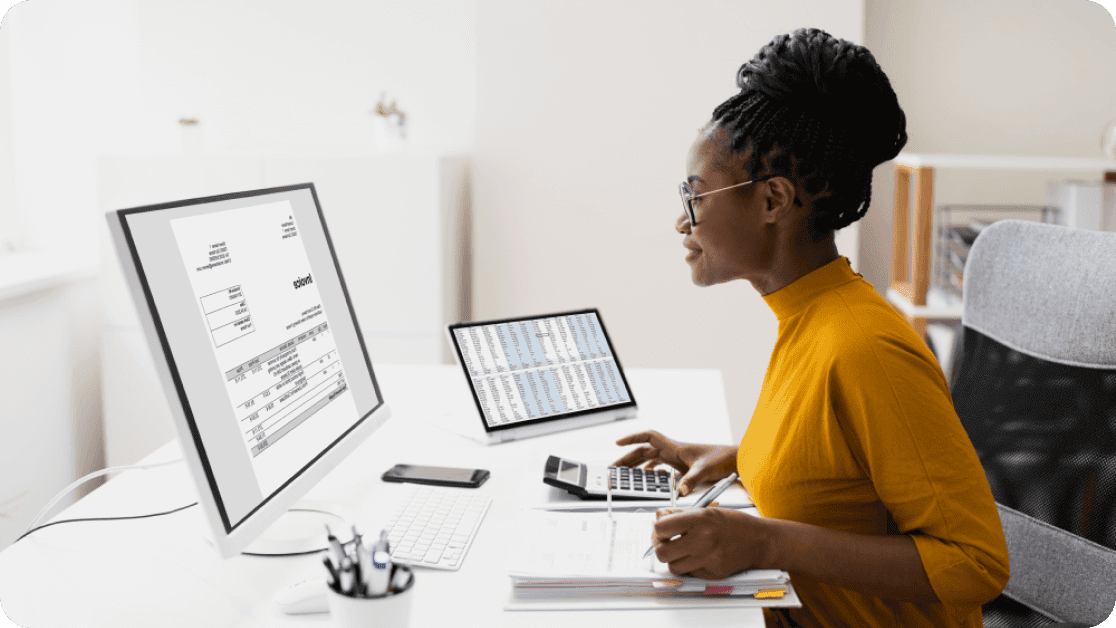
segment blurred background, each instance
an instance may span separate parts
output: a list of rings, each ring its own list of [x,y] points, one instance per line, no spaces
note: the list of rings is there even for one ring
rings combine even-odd
[[[810,25],[869,47],[889,77],[908,118],[908,152],[1104,158],[1099,137],[1116,114],[1116,30],[1109,12],[1089,0],[449,0],[293,1],[287,0],[33,0],[13,6],[0,27],[0,546],[7,546],[56,492],[89,471],[134,462],[174,437],[165,400],[105,228],[105,212],[126,207],[309,181],[315,183],[374,363],[452,363],[442,329],[444,323],[598,307],[625,367],[715,368],[723,373],[734,439],[742,437],[755,405],[776,335],[776,319],[750,284],[739,282],[703,289],[693,286],[674,222],[681,210],[676,186],[685,176],[685,152],[715,106],[736,92],[735,71],[775,35]],[[871,210],[864,219],[838,234],[838,249],[883,294],[889,283],[893,199],[891,164],[876,168]],[[937,172],[935,203],[1044,203],[1048,182],[1067,173],[961,170]]]

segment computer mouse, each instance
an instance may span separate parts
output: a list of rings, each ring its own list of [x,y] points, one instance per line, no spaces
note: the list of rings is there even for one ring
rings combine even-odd
[[[327,598],[327,586],[325,578],[319,577],[299,581],[281,589],[275,594],[273,600],[282,612],[290,614],[329,613],[329,608]]]

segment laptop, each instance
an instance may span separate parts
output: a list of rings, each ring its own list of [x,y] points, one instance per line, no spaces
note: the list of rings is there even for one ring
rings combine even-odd
[[[447,330],[454,354],[468,382],[483,431],[479,439],[487,445],[636,417],[637,404],[597,308],[535,316],[451,324]]]

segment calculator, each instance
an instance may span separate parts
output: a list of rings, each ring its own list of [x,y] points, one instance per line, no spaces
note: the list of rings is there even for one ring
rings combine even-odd
[[[584,500],[602,500],[607,498],[610,483],[612,498],[618,500],[671,500],[670,473],[664,470],[646,470],[638,468],[586,464],[551,455],[547,459],[544,471],[543,483],[563,489]]]

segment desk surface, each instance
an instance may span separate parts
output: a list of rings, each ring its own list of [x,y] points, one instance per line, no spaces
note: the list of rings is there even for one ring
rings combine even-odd
[[[640,407],[639,418],[488,447],[435,424],[479,420],[459,369],[449,366],[384,366],[377,369],[382,391],[394,415],[306,497],[344,503],[354,508],[358,530],[369,530],[386,516],[378,506],[406,487],[383,483],[378,476],[397,462],[491,469],[492,478],[478,490],[494,497],[462,568],[457,573],[418,569],[411,626],[449,625],[455,618],[468,617],[470,626],[553,626],[575,621],[581,626],[613,626],[618,621],[647,626],[763,626],[759,610],[740,608],[632,611],[504,612],[508,596],[506,564],[514,518],[520,508],[532,505],[524,485],[539,474],[548,453],[587,461],[612,460],[623,450],[612,444],[618,437],[649,428],[693,442],[731,442],[721,373],[711,370],[629,369],[630,385]],[[170,515],[141,520],[69,523],[44,529],[0,552],[0,604],[12,621],[37,628],[53,626],[330,626],[328,614],[285,616],[271,602],[275,591],[302,578],[320,575],[320,556],[263,558],[242,555],[223,561],[202,538],[201,511],[195,507]],[[169,510],[195,501],[194,489],[182,464],[120,474],[55,518],[138,515]],[[149,462],[181,457],[176,440],[144,459]]]

